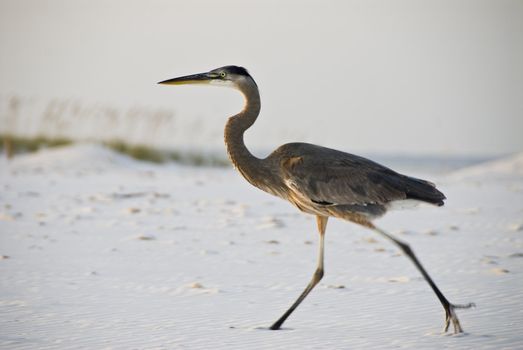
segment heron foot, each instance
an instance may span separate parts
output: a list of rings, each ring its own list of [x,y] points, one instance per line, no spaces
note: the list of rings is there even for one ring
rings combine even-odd
[[[462,304],[449,304],[445,308],[445,312],[446,314],[444,332],[447,332],[451,322],[454,329],[454,334],[462,333],[463,331],[458,318],[456,314],[455,309],[467,309],[472,307],[476,307],[474,303]]]

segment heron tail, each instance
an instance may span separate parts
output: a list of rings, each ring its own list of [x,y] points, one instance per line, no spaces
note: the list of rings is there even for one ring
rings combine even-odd
[[[435,184],[428,181],[411,177],[405,176],[404,190],[406,194],[406,198],[425,202],[439,206],[443,206],[446,198],[444,194],[436,188]]]

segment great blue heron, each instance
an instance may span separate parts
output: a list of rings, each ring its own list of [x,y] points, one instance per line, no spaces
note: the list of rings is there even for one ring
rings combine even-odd
[[[239,90],[245,98],[246,102],[242,111],[228,119],[225,128],[225,141],[228,154],[234,166],[248,182],[264,191],[289,201],[303,212],[315,215],[320,236],[317,267],[310,282],[295,302],[269,329],[277,330],[324,276],[324,240],[327,222],[331,216],[356,223],[375,231],[393,242],[409,257],[428,283],[443,306],[445,313],[445,333],[452,322],[455,334],[463,331],[455,311],[459,308],[470,308],[473,304],[459,305],[450,303],[432,280],[407,243],[397,239],[373,224],[372,220],[385,214],[392,202],[406,200],[416,200],[442,206],[446,197],[430,182],[400,174],[386,167],[359,156],[307,143],[289,143],[281,146],[264,159],[260,159],[252,155],[246,147],[243,138],[244,133],[257,119],[261,106],[259,91],[257,85],[245,68],[236,66],[225,66],[208,72],[180,77],[163,81],[158,84],[178,85],[185,84],[213,84],[230,86]]]

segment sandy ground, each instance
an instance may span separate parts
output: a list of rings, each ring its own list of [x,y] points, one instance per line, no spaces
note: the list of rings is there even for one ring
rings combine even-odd
[[[383,349],[523,349],[523,156],[447,175],[430,176],[449,198],[445,208],[429,207],[392,212],[376,223],[409,243],[445,294],[454,303],[476,302],[477,308],[458,312],[466,333],[457,336],[442,333],[444,313],[435,296],[411,264],[394,246],[369,231],[349,223],[331,220],[327,229],[325,278],[278,332],[266,329],[289,306],[307,284],[316,264],[317,238],[314,218],[300,213],[289,204],[253,188],[231,169],[213,169],[139,163],[97,146],[80,145],[22,156],[0,164],[0,349]]]

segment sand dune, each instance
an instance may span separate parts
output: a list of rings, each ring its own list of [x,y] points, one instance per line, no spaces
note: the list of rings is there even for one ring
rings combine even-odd
[[[476,177],[480,179],[490,178],[503,176],[504,177],[510,177],[523,178],[523,152],[514,155],[472,166],[456,171],[452,175],[456,180]]]

